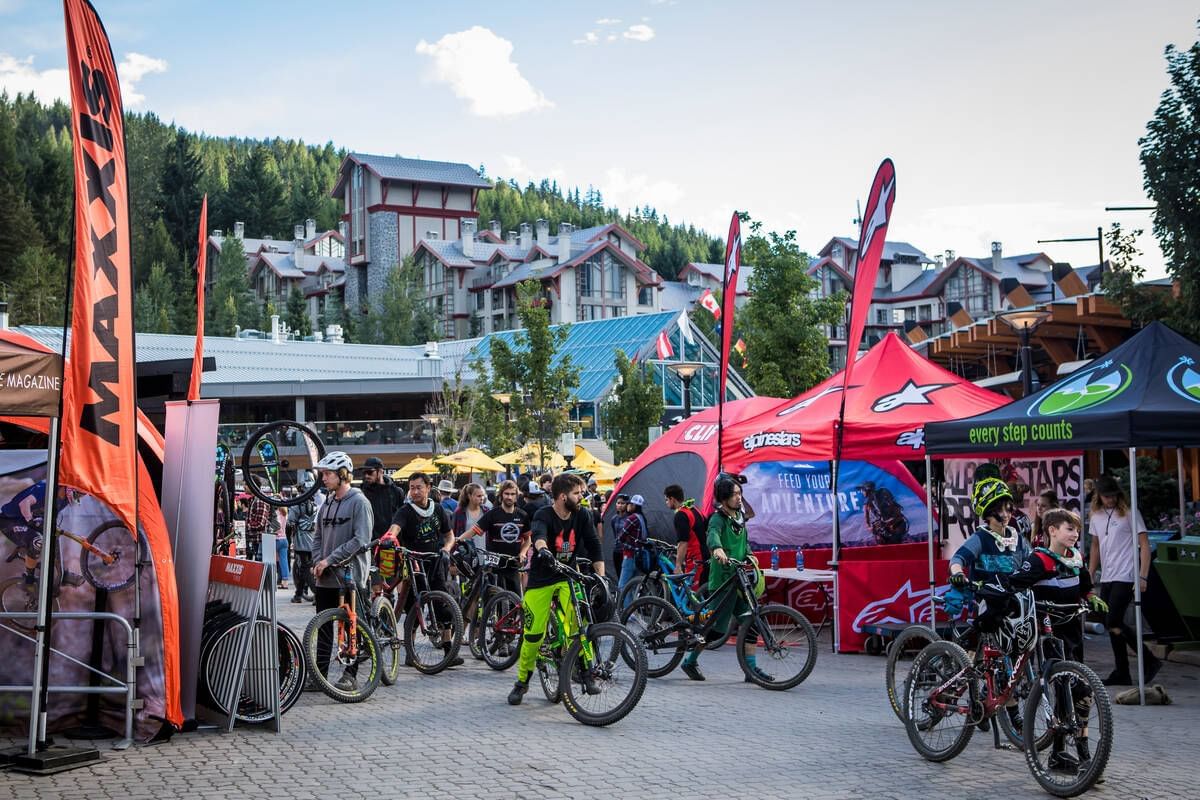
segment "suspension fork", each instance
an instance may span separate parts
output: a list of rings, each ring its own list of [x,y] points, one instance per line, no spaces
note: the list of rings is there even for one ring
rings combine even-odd
[[[107,566],[113,564],[117,559],[117,555],[110,553],[99,548],[84,538],[65,530],[61,530],[57,531],[62,535],[78,543],[83,549],[99,558]]]
[[[343,624],[342,634],[343,640],[342,645],[345,649],[346,654],[351,657],[357,657],[357,626],[358,622],[356,610],[356,603],[357,591],[351,591],[349,595],[349,603],[343,600],[342,607],[347,611],[348,621]]]

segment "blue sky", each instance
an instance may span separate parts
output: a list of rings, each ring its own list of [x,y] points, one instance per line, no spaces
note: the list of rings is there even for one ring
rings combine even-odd
[[[797,229],[801,245],[813,253],[832,236],[852,234],[855,211],[882,156],[892,156],[897,166],[897,197],[889,238],[909,241],[933,255],[949,248],[966,255],[987,255],[994,239],[1009,253],[1046,250],[1057,260],[1094,264],[1095,245],[1038,245],[1036,239],[1088,235],[1114,221],[1149,229],[1148,215],[1105,213],[1104,205],[1145,203],[1137,144],[1167,82],[1162,47],[1195,41],[1197,7],[1182,0],[972,3],[933,1],[906,3],[743,2],[738,8],[712,0],[616,0],[592,3],[518,2],[197,2],[96,0],[122,70],[128,105],[209,134],[297,137],[363,151],[484,164],[491,175],[597,186],[611,205],[645,204],[723,235],[731,209],[747,210],[773,229]],[[0,85],[10,90],[66,91],[61,6],[51,0],[0,0]],[[1144,262],[1161,275],[1161,255],[1147,234]]]

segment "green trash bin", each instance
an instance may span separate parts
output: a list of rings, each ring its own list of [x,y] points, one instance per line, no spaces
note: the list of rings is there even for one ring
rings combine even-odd
[[[1200,643],[1200,537],[1188,536],[1178,540],[1158,543],[1155,550],[1156,557],[1154,565],[1193,643]]]

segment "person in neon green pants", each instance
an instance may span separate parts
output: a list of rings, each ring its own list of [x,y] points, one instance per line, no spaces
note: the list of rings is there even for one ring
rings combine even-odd
[[[530,524],[534,552],[523,602],[525,619],[525,629],[518,662],[517,680],[507,699],[510,705],[519,705],[528,687],[549,620],[551,603],[556,596],[560,606],[566,611],[567,636],[574,635],[575,620],[569,586],[555,568],[556,560],[576,568],[578,548],[582,548],[597,575],[604,577],[604,563],[591,512],[580,505],[585,485],[582,479],[573,474],[562,474],[555,478],[551,487],[553,503],[535,511]],[[589,693],[598,693],[589,677],[584,685]]]

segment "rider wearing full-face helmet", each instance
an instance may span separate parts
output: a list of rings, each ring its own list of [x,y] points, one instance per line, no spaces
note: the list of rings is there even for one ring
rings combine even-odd
[[[958,548],[950,562],[950,583],[958,589],[966,588],[969,582],[987,582],[997,575],[1011,575],[1024,561],[1030,552],[1030,545],[1015,529],[1008,526],[1013,498],[1008,485],[999,477],[984,477],[976,482],[972,490],[972,507],[980,522],[980,528]]]

